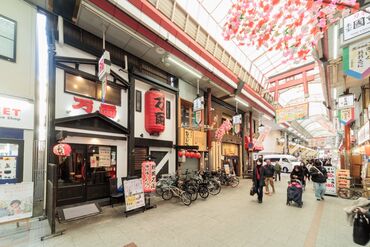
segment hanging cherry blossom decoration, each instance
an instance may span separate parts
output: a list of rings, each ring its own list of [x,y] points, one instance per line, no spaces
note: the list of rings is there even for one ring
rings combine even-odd
[[[268,50],[278,50],[283,51],[283,55],[287,60],[293,60],[297,62],[308,58],[330,25],[336,22],[341,18],[349,15],[350,13],[358,10],[358,3],[354,0],[253,0],[236,0],[229,11],[223,31],[223,35],[226,40],[234,39],[241,45],[246,45],[259,48],[264,47]]]
[[[228,119],[224,121],[221,125],[215,132],[215,136],[216,140],[220,142],[225,134],[232,128],[232,124],[231,123]]]

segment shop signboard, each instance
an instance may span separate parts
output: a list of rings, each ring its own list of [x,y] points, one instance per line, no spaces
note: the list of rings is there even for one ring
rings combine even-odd
[[[289,122],[291,121],[303,119],[308,117],[309,111],[309,104],[307,103],[303,103],[305,104],[302,104],[287,106],[283,108],[276,109],[276,122],[279,123]]]
[[[347,47],[343,49],[343,70],[346,75],[353,77],[360,80],[366,78],[370,73],[370,38],[362,41],[352,44]]]
[[[231,121],[233,121],[233,125],[237,125],[242,123],[242,115],[240,114],[233,116],[233,120]]]
[[[99,146],[99,159],[98,166],[103,167],[107,167],[111,166],[111,148],[109,147]]]
[[[135,209],[140,208],[145,206],[145,201],[143,189],[142,180],[138,178],[138,179],[125,180],[124,183],[124,189],[125,199],[126,211],[130,211]]]
[[[196,98],[193,102],[193,110],[194,112],[199,111],[204,109],[204,96],[203,96]]]
[[[360,145],[369,140],[370,140],[370,121],[369,121],[366,123],[359,129],[358,134],[358,145]]]
[[[349,188],[350,186],[350,180],[348,179],[350,176],[350,170],[344,169],[338,169],[336,174],[337,176],[337,187],[338,189],[343,188]]]
[[[346,125],[349,123],[350,123],[355,120],[354,108],[345,108],[347,109],[342,109],[338,111],[338,117],[341,124]]]
[[[19,99],[3,96],[0,95],[0,127],[4,127],[9,128],[9,127],[19,129],[33,129],[34,125],[34,104],[26,100]]]
[[[343,28],[344,26],[343,35],[343,39],[344,41],[348,41],[354,38],[358,37],[363,36],[370,32],[370,15],[368,12],[362,11],[361,10],[349,16],[348,16],[343,19]],[[370,11],[370,8],[367,8],[367,11]]]
[[[326,171],[327,169],[327,174],[326,189],[325,194],[330,195],[336,195],[337,190],[336,181],[336,167],[332,166],[325,166]]]
[[[0,223],[2,223],[24,219],[32,217],[33,203],[33,182],[25,182],[21,183],[11,184],[6,184],[0,185]]]
[[[340,96],[339,95],[337,109],[341,109],[350,108],[354,106],[354,94],[348,94]]]
[[[184,144],[182,145],[191,146],[193,145],[193,132],[192,130],[184,129]]]
[[[106,77],[110,72],[111,63],[110,60],[110,54],[108,51],[104,51],[103,55],[102,56],[99,60],[98,65],[98,76],[100,81]]]
[[[206,148],[207,143],[206,142],[206,132],[200,131],[193,131],[193,145],[198,146],[198,151],[204,151],[208,150]]]
[[[195,114],[195,122],[197,125],[201,125],[200,124],[202,121],[202,111],[197,111],[193,114]]]

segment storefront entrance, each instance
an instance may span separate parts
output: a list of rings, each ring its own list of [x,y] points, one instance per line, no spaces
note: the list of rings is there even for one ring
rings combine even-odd
[[[66,158],[60,158],[59,161],[57,192],[57,206],[61,206],[75,203],[79,203],[87,201],[109,197],[109,178],[116,178],[116,158],[117,150],[116,146],[85,145],[83,144],[71,144],[72,152],[70,156]]]

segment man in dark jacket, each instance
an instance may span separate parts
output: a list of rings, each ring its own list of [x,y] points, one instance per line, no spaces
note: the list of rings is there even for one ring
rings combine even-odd
[[[263,187],[265,184],[265,180],[264,182],[265,176],[264,178],[265,172],[265,170],[263,166],[262,167],[263,159],[259,158],[256,162],[256,164],[253,170],[253,181],[256,192],[258,196],[258,202],[261,203],[262,203],[263,195]]]
[[[274,167],[271,163],[271,161],[267,159],[266,161],[266,165],[264,166],[265,174],[265,180],[266,190],[266,194],[270,194],[269,189],[269,183],[271,186],[273,191],[271,192],[275,193],[274,183],[274,179],[273,179],[275,171]]]
[[[326,188],[327,171],[326,170],[321,164],[321,162],[317,160],[312,168],[310,169],[311,179],[312,180],[314,184],[315,194],[317,201],[324,200],[324,196]]]

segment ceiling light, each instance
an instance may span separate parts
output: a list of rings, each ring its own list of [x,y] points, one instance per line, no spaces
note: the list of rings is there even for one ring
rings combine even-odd
[[[247,107],[249,107],[249,104],[247,102],[236,97],[235,98],[236,102],[237,102]]]
[[[181,62],[178,61],[170,56],[169,56],[165,58],[166,61],[166,58],[171,62],[182,68],[191,74],[195,76],[199,79],[201,79],[203,76],[199,73],[198,73],[192,68],[190,68],[186,66]]]

